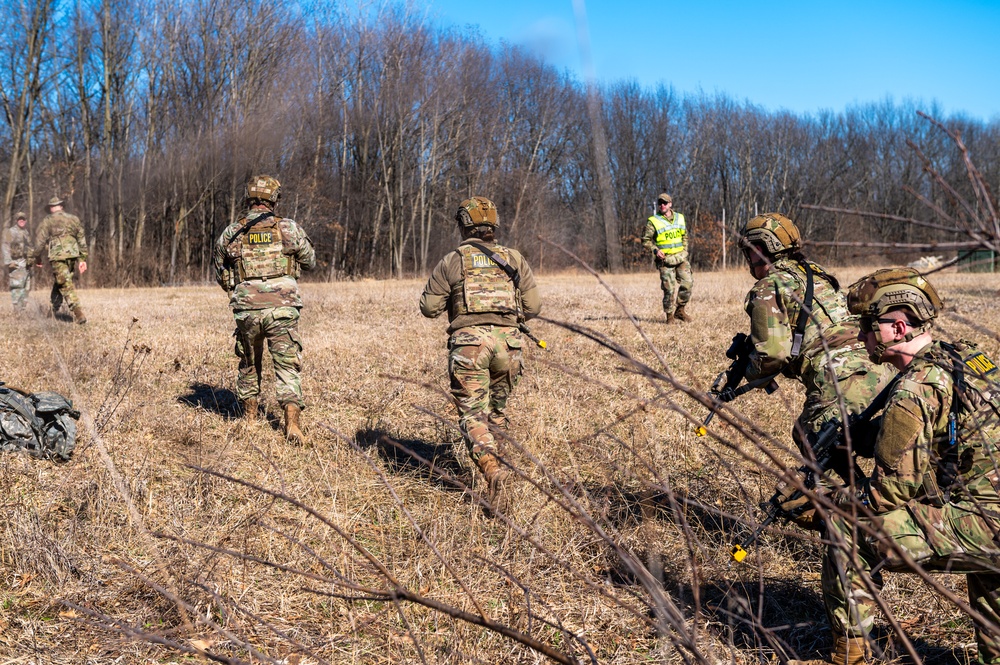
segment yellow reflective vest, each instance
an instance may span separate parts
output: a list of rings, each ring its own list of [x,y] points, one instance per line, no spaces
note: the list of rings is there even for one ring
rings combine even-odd
[[[651,216],[647,219],[653,226],[656,232],[655,244],[663,253],[669,255],[678,253],[684,250],[683,240],[686,233],[686,227],[684,215],[674,211],[672,220],[668,220],[658,215]]]

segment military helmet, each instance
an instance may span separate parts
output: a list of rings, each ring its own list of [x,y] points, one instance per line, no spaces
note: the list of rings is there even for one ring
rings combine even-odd
[[[919,323],[924,323],[934,319],[943,307],[943,303],[933,286],[913,268],[891,268],[879,270],[860,279],[849,287],[847,299],[849,308],[852,314],[868,317],[877,318],[892,309],[904,308],[911,312]]]
[[[656,203],[658,206],[661,202],[668,203],[672,203],[672,197],[666,193],[662,193],[657,196]]]
[[[50,199],[48,203],[48,207],[60,206],[64,203],[63,199],[57,196],[55,196]]]
[[[23,211],[18,211],[15,215],[14,217],[15,221],[18,220],[23,219],[27,220],[27,214]]]
[[[277,203],[280,197],[281,187],[280,182],[276,179],[268,175],[259,175],[251,177],[246,186],[246,198],[267,201],[273,204]]]
[[[486,225],[497,227],[499,223],[496,205],[490,200],[484,197],[479,196],[475,196],[463,201],[460,205],[455,216],[456,221],[464,227],[470,227],[482,225]]]
[[[741,243],[745,248],[752,244],[763,246],[770,255],[778,255],[800,247],[800,232],[792,220],[780,213],[770,212],[755,217],[748,221],[740,231]]]

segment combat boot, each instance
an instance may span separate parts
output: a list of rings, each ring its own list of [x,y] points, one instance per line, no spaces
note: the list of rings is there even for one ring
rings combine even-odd
[[[864,665],[872,660],[871,651],[865,638],[851,638],[841,635],[836,635],[834,643],[834,650],[829,660],[822,659],[802,660],[787,660],[788,665]]]
[[[693,318],[685,312],[685,305],[679,305],[675,312],[675,317],[680,320],[684,322],[692,322]]]
[[[300,428],[299,417],[301,410],[299,406],[295,404],[289,403],[284,406],[285,426],[285,436],[288,441],[298,444],[302,444],[306,441]]]
[[[482,473],[488,485],[488,499],[492,506],[492,511],[488,511],[488,516],[492,517],[493,513],[506,511],[507,493],[506,482],[511,474],[503,467],[492,453],[484,453],[476,460],[476,464]]]
[[[676,320],[674,311],[669,313],[666,313],[666,318],[665,323],[669,325],[669,324],[673,324]]]
[[[87,323],[87,319],[81,307],[78,306],[72,310],[74,322],[81,325]]]
[[[254,397],[242,401],[241,404],[243,412],[243,416],[246,421],[252,422],[257,420],[258,412],[258,399]]]

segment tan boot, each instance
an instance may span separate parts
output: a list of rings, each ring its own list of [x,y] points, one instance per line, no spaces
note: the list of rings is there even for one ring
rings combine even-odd
[[[865,665],[866,661],[870,662],[872,658],[871,651],[865,638],[851,638],[841,635],[836,635],[834,643],[834,650],[829,660],[822,659],[802,660],[789,660],[787,665]]]
[[[254,397],[242,401],[241,404],[243,413],[243,417],[246,421],[251,422],[256,421],[258,416],[258,399]]]
[[[685,312],[685,305],[679,305],[675,312],[675,317],[680,320],[686,322],[692,322],[693,318]]]
[[[87,323],[87,319],[81,307],[78,306],[72,310],[74,322],[81,325]]]
[[[299,417],[301,410],[298,405],[289,403],[284,406],[285,426],[285,433],[286,439],[293,443],[300,444],[305,443],[305,438],[300,428]]]
[[[507,508],[508,493],[506,483],[510,476],[509,472],[503,467],[492,453],[485,453],[476,460],[476,464],[483,474],[488,486],[488,499],[492,507],[492,511],[487,511],[487,516],[492,517],[495,512],[505,512]]]
[[[668,313],[667,315],[666,313],[666,318],[665,323],[669,325],[670,324],[675,323],[676,319],[675,317],[675,313]]]

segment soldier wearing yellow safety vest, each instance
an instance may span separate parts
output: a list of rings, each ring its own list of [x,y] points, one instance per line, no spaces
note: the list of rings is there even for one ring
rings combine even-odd
[[[658,195],[656,203],[656,214],[648,218],[642,240],[644,249],[653,252],[655,265],[660,272],[661,286],[663,293],[663,308],[668,325],[676,320],[689,322],[694,319],[684,310],[690,299],[693,280],[691,268],[688,258],[688,243],[685,219],[683,214],[672,210],[672,197],[666,193]]]

